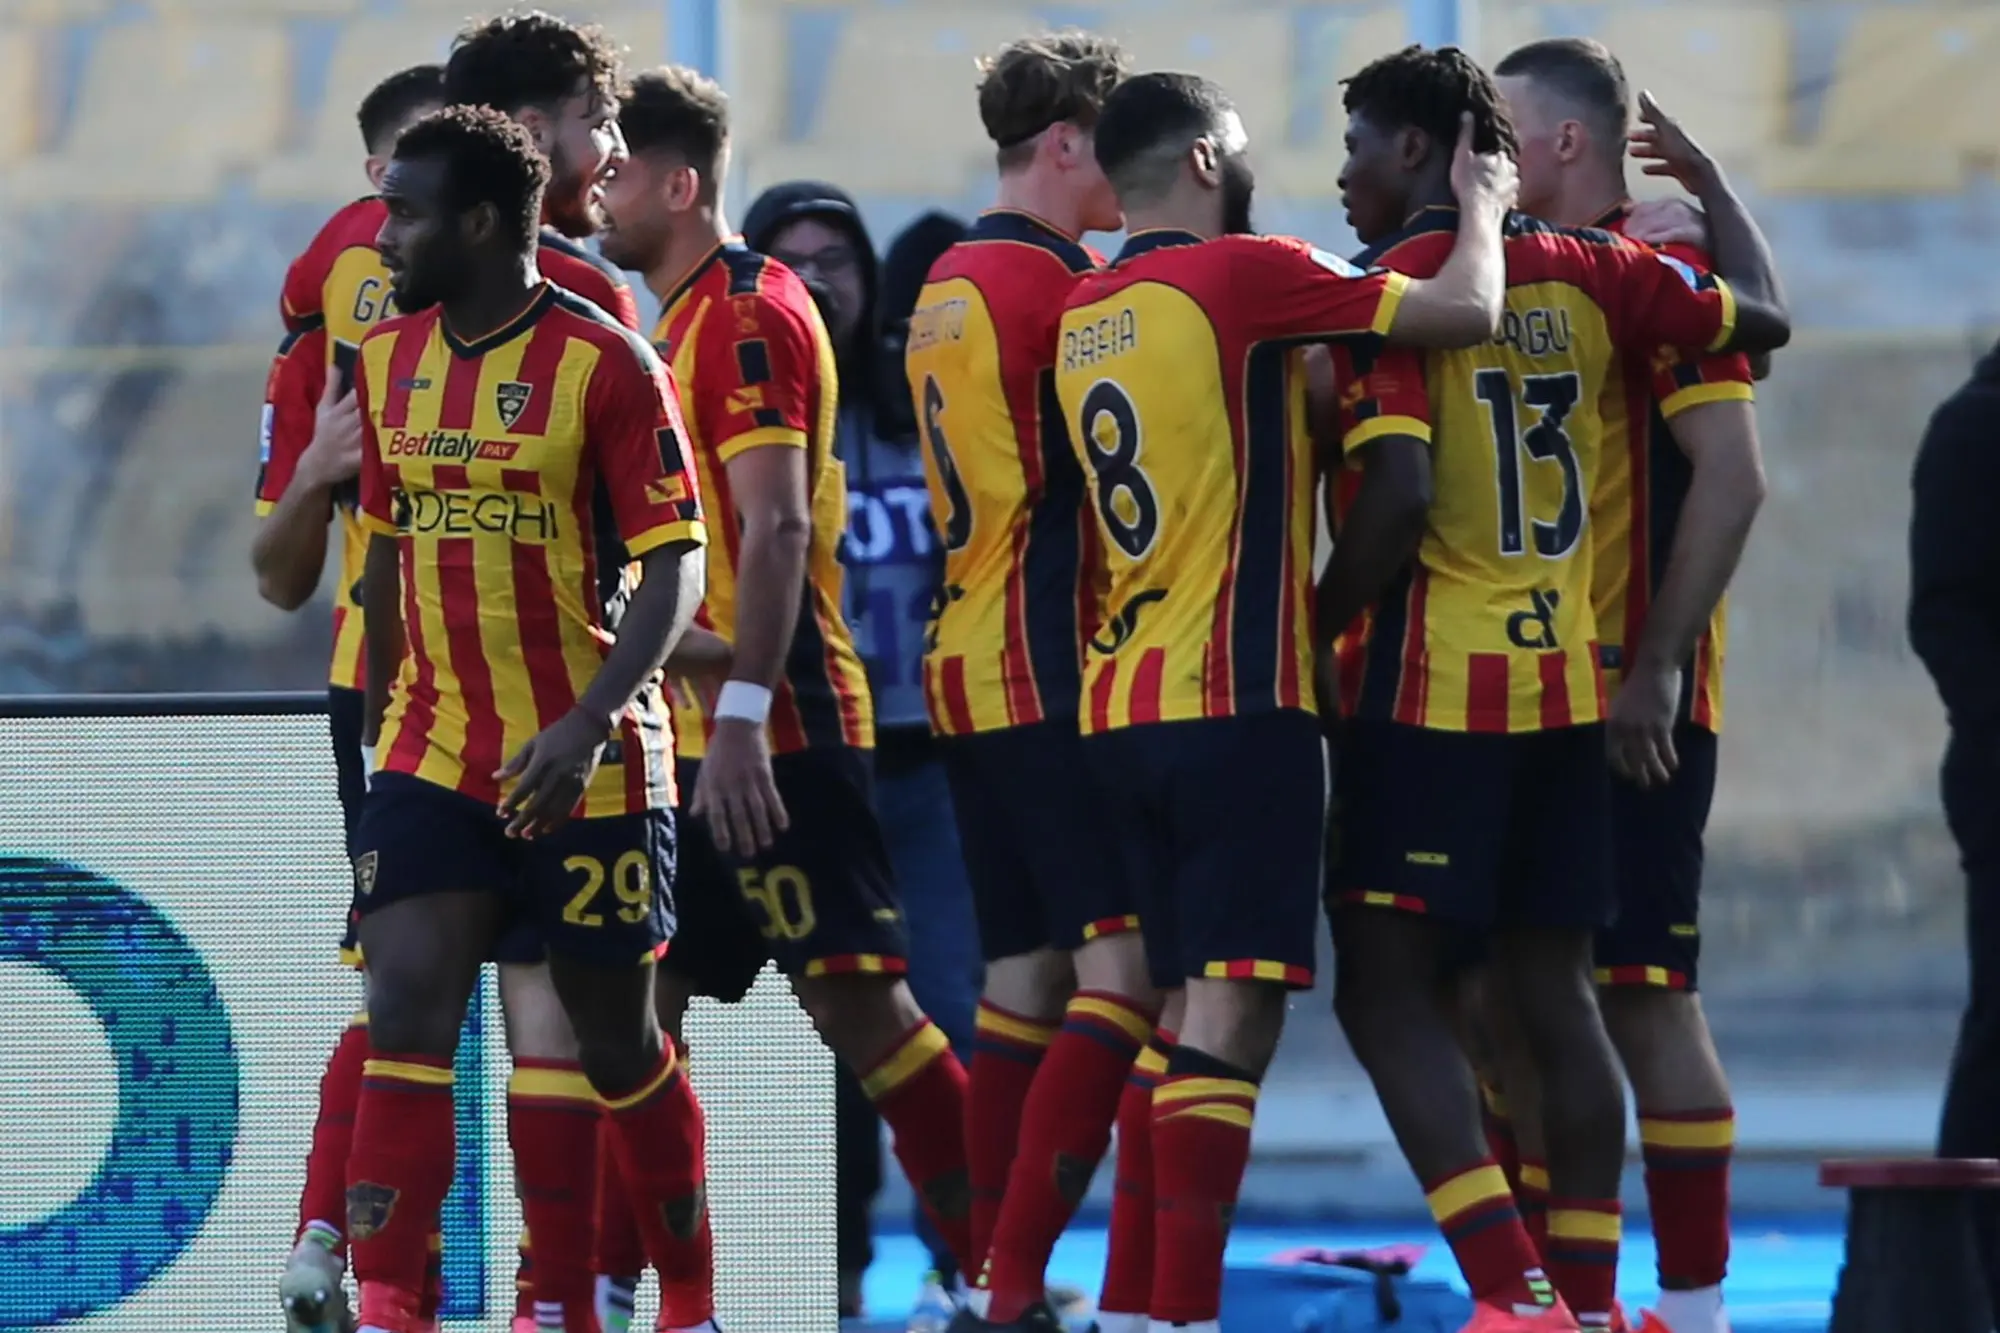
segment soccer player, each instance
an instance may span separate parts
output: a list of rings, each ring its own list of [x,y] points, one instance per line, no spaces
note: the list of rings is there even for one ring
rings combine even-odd
[[[1095,158],[1092,130],[1105,98],[1126,72],[1125,54],[1108,39],[1073,31],[1020,39],[983,63],[979,112],[998,153],[999,199],[932,269],[912,320],[904,361],[923,439],[925,475],[945,552],[945,589],[935,614],[923,672],[931,717],[944,749],[987,965],[968,1100],[967,1147],[985,1321],[1000,1327],[1057,1322],[1044,1301],[1046,1262],[1106,1149],[1133,1061],[1151,1038],[1161,1005],[1148,976],[1133,897],[1100,814],[1104,801],[1084,765],[1077,723],[1083,639],[1096,628],[1099,564],[1081,469],[1060,412],[1050,409],[1058,326],[1070,289],[1102,261],[1077,238],[1122,225],[1116,197]]]
[[[1436,435],[1434,501],[1413,568],[1378,604],[1346,704],[1340,771],[1341,862],[1336,874],[1337,1009],[1478,1301],[1477,1332],[1609,1326],[1613,1314],[1624,1126],[1621,1082],[1592,987],[1592,931],[1611,917],[1610,783],[1590,582],[1589,508],[1600,476],[1606,393],[1629,351],[1781,344],[1789,331],[1764,246],[1732,195],[1706,190],[1726,284],[1603,232],[1564,232],[1517,215],[1508,222],[1508,304],[1499,337],[1473,350],[1431,355],[1428,371]],[[1341,191],[1368,263],[1418,275],[1431,272],[1463,227],[1451,204],[1446,142],[1469,113],[1482,146],[1516,147],[1492,79],[1460,50],[1410,48],[1372,63],[1347,82],[1348,150]],[[1519,1024],[1543,1078],[1551,1190],[1547,1259],[1552,1291],[1502,1175],[1485,1150],[1471,1073],[1435,996],[1448,946],[1464,931],[1491,932],[1492,986]]]
[[[1614,762],[1627,780],[1613,784],[1612,826],[1620,911],[1595,944],[1600,1008],[1635,1095],[1659,1263],[1660,1305],[1643,1327],[1668,1333],[1723,1333],[1721,1286],[1729,1249],[1729,1167],[1734,1121],[1729,1088],[1696,993],[1703,835],[1714,788],[1722,711],[1723,597],[1764,494],[1749,362],[1740,354],[1701,358],[1641,349],[1627,355],[1620,377],[1628,407],[1607,439],[1592,499],[1593,605],[1611,702],[1605,719]],[[1522,210],[1556,223],[1622,230],[1632,207],[1624,176],[1630,93],[1621,63],[1602,43],[1559,37],[1522,46],[1497,63],[1496,78],[1521,141]],[[1667,252],[1703,270],[1706,254],[1672,246]],[[1519,1131],[1538,1140],[1538,1124]]]
[[[1055,375],[1060,408],[1089,480],[1089,502],[1109,567],[1108,616],[1088,643],[1081,686],[1083,751],[1097,776],[1127,881],[1139,887],[1138,912],[1154,985],[1185,990],[1185,1020],[1152,1104],[1155,1259],[1146,1311],[1154,1323],[1217,1329],[1224,1247],[1248,1152],[1257,1090],[1281,1032],[1287,990],[1311,985],[1326,801],[1325,755],[1312,695],[1312,452],[1303,413],[1293,411],[1303,344],[1347,337],[1364,342],[1371,373],[1340,384],[1349,447],[1394,438],[1420,449],[1429,432],[1420,361],[1382,338],[1460,346],[1492,336],[1502,296],[1499,221],[1512,196],[1510,163],[1465,153],[1461,182],[1474,217],[1448,272],[1432,283],[1361,271],[1296,239],[1248,236],[1254,181],[1242,122],[1221,89],[1191,74],[1145,74],[1122,83],[1105,101],[1095,127],[1095,155],[1115,191],[1131,237],[1111,269],[1078,280],[1061,321]]]
[[[675,66],[635,79],[620,118],[633,156],[609,184],[606,257],[642,273],[664,308],[655,338],[673,366],[704,492],[721,520],[707,597],[697,618],[706,664],[676,663],[701,683],[680,697],[682,783],[694,791],[685,831],[679,938],[663,969],[662,1022],[676,1031],[689,993],[740,999],[767,961],[775,959],[833,1053],[855,1071],[893,1133],[897,1157],[960,1265],[969,1269],[963,1126],[965,1075],[944,1034],[925,1017],[906,985],[902,919],[871,794],[872,711],[865,673],[842,615],[838,549],[848,513],[843,471],[832,454],[838,387],[829,335],[799,277],[732,236],[721,191],[729,145],[727,95],[699,73]]]
[[[493,106],[526,127],[551,165],[537,250],[541,273],[558,286],[597,305],[636,332],[639,318],[632,292],[615,270],[575,242],[595,234],[602,224],[602,188],[607,177],[626,157],[616,115],[624,75],[618,46],[603,30],[535,12],[505,15],[471,26],[456,39],[445,68],[445,95],[450,103]],[[601,1129],[584,1111],[595,1108],[557,997],[541,964],[542,942],[526,927],[508,932],[500,945],[501,983],[516,1070],[508,1089],[509,1138],[515,1155],[535,1303],[551,1311],[592,1299],[591,1228]],[[613,1300],[612,1290],[599,1286],[596,1300]],[[601,1165],[615,1171],[615,1155]]]
[[[251,553],[263,599],[289,612],[304,607],[322,581],[331,528],[340,533],[328,709],[345,834],[351,840],[365,792],[367,767],[361,741],[363,670],[362,622],[357,599],[366,542],[357,520],[360,423],[351,394],[353,355],[364,331],[388,312],[387,283],[373,246],[382,211],[372,195],[340,209],[289,268],[280,303],[288,331],[267,377],[256,498],[260,523]],[[295,1244],[280,1283],[280,1297],[292,1333],[347,1327],[348,1311],[341,1277],[345,1261],[344,1178],[369,1029],[365,1004],[336,1043],[320,1082],[319,1107],[307,1160]],[[442,67],[422,64],[388,76],[364,97],[357,112],[371,186],[379,181],[395,138],[407,124],[442,105]],[[360,968],[351,908],[339,950],[342,965]]]
[[[617,1126],[613,1142],[650,1248],[670,1252],[677,1181],[687,1172],[688,1083],[652,1014],[653,961],[667,938],[675,848],[670,724],[658,670],[698,602],[706,537],[670,377],[641,337],[536,272],[536,233],[549,167],[525,129],[488,107],[451,106],[418,122],[401,136],[380,188],[388,216],[377,241],[399,306],[423,312],[387,320],[362,342],[355,378],[363,424],[362,517],[372,536],[364,576],[371,710],[381,703],[379,761],[355,840],[355,872],[370,979],[372,1029],[349,1169],[348,1216],[364,1331],[409,1333],[423,1326],[417,1294],[453,1162],[452,1051],[481,961],[518,918],[532,922],[578,1040],[583,1074]],[[560,1328],[586,1333],[596,1322],[587,1300],[562,1306]],[[620,609],[607,595],[632,559],[644,575]]]

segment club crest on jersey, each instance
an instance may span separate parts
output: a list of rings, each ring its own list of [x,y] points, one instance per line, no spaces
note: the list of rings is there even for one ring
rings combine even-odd
[[[528,383],[516,381],[502,381],[496,387],[496,410],[503,427],[511,430],[523,415],[532,395],[533,387]]]

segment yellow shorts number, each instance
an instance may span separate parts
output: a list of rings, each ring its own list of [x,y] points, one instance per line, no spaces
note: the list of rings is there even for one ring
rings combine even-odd
[[[739,887],[744,897],[759,909],[764,921],[760,931],[767,940],[785,939],[796,942],[811,936],[817,925],[809,879],[798,867],[778,865],[766,873],[748,867],[739,869]]]
[[[563,908],[562,918],[565,923],[586,928],[601,927],[604,923],[603,914],[590,910],[608,877],[618,903],[617,916],[622,923],[635,924],[643,922],[652,910],[654,895],[650,861],[646,853],[633,849],[621,855],[613,864],[608,875],[604,864],[597,858],[580,855],[567,858],[563,863],[566,870],[582,877],[582,886]]]

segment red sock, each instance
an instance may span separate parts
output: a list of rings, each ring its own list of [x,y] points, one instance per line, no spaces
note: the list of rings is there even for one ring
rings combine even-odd
[[[1119,993],[1078,991],[1068,1002],[1063,1025],[1048,1049],[1022,1110],[1022,1133],[991,1243],[984,1285],[993,1293],[987,1319],[998,1324],[1015,1321],[1032,1305],[1046,1298],[1046,1264],[1057,1241],[1076,1211],[1106,1150],[1128,1075],[1152,1028],[1153,1018]]]
[[[964,1131],[971,1196],[969,1246],[975,1261],[962,1270],[972,1282],[980,1280],[1003,1199],[1021,1129],[1023,1109],[1037,1069],[1056,1033],[1055,1027],[1023,1018],[982,1000],[978,1007]]]
[[[309,1230],[319,1233],[335,1254],[344,1254],[347,1171],[363,1069],[368,1053],[367,1015],[361,1012],[342,1033],[328,1059],[320,1084],[318,1109],[305,1166],[305,1177],[300,1199],[297,1240],[303,1239]]]
[[[697,1326],[714,1315],[713,1239],[705,1191],[705,1128],[700,1105],[669,1041],[652,1076],[627,1095],[605,1098],[613,1133],[612,1143],[648,1258],[659,1275],[661,1327],[682,1328]]]
[[[1659,1279],[1663,1290],[1694,1289],[1719,1285],[1725,1277],[1730,1248],[1729,1218],[1730,1166],[1734,1142],[1734,1115],[1732,1109],[1664,1115],[1641,1112],[1639,1123],[1647,1191],[1657,1246]]]
[[[1482,1125],[1490,1154],[1503,1171],[1510,1187],[1519,1188],[1521,1165],[1518,1146],[1507,1105],[1503,1095],[1498,1089],[1482,1080],[1479,1085],[1482,1099]]]
[[[455,1136],[452,1062],[420,1055],[390,1055],[376,1051],[365,1063],[357,1108],[353,1146],[349,1157],[346,1218],[353,1270],[357,1282],[390,1289],[383,1293],[400,1312],[405,1303],[413,1310],[425,1288],[433,1235],[440,1229],[442,1205],[455,1173]]]
[[[600,1106],[596,1093],[575,1062],[518,1057],[508,1085],[508,1130],[525,1228],[533,1240],[533,1286],[535,1303],[544,1309],[590,1308],[594,1293],[590,1255],[597,1171],[596,1160]]]
[[[534,1294],[531,1239],[529,1231],[524,1227],[517,1240],[517,1271],[515,1281],[516,1300],[514,1317],[532,1319],[534,1315]]]
[[[1117,1143],[1114,1194],[1109,1225],[1106,1266],[1099,1306],[1101,1312],[1146,1316],[1151,1294],[1154,1238],[1153,1214],[1155,1205],[1151,1143],[1152,1103],[1155,1089],[1163,1079],[1175,1041],[1173,1033],[1159,1029],[1135,1061],[1122,1093],[1117,1116]]]
[[[907,1031],[871,1069],[859,1072],[863,1088],[891,1131],[894,1152],[931,1222],[959,1262],[961,1272],[975,1272],[970,1233],[967,1155],[964,1129],[968,1087],[967,1075],[942,1031],[926,1017]]]
[[[1151,1129],[1155,1197],[1153,1278],[1147,1313],[1154,1322],[1194,1323],[1219,1319],[1224,1252],[1248,1157],[1258,1085],[1247,1073],[1214,1057],[1181,1045],[1174,1051],[1165,1077],[1155,1091]]]
[[[1462,1172],[1424,1183],[1427,1201],[1443,1235],[1453,1251],[1475,1301],[1499,1305],[1553,1305],[1554,1293],[1532,1241],[1524,1228],[1501,1167],[1489,1159]]]
[[[594,1273],[612,1278],[630,1280],[640,1277],[646,1266],[645,1249],[638,1222],[612,1140],[616,1131],[606,1115],[599,1123],[598,1172],[594,1229],[595,1242],[591,1266]]]
[[[1557,1290],[1583,1327],[1609,1326],[1616,1299],[1617,1263],[1622,1229],[1621,1206],[1617,1199],[1588,1200],[1552,1198],[1550,1202],[1547,1271]]]
[[[1524,1161],[1519,1164],[1518,1177],[1513,1188],[1517,1208],[1525,1228],[1538,1253],[1546,1259],[1547,1252],[1550,1179],[1546,1166],[1540,1162]]]

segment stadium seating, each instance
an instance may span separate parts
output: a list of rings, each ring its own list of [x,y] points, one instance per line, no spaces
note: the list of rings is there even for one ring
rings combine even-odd
[[[0,26],[0,167],[8,166],[34,151],[40,120],[38,103],[40,84],[37,74],[40,58],[38,30],[23,26]]]
[[[74,105],[73,121],[44,154],[17,163],[8,171],[8,194],[23,199],[190,201],[212,196],[226,171],[260,163],[274,147],[283,119],[289,64],[283,27],[243,20],[204,25],[163,19],[108,26],[98,33]]]
[[[1766,183],[1775,190],[1835,194],[1948,192],[1958,188],[1966,164],[1991,167],[2000,147],[2000,88],[1991,74],[2000,55],[2000,12],[1990,8],[1924,9],[1900,7],[1857,15],[1843,44],[1824,101],[1817,136],[1801,149],[1779,155]]]
[[[367,18],[345,24],[327,68],[324,95],[308,121],[299,151],[278,155],[259,172],[255,184],[258,195],[275,199],[334,199],[361,194],[367,188],[359,169],[364,154],[355,117],[360,100],[387,72],[423,61],[443,58],[452,30],[445,23],[414,21],[409,18]]]
[[[1727,166],[1753,168],[1763,151],[1783,138],[1787,120],[1788,38],[1785,15],[1777,9],[1677,3],[1660,7],[1614,6],[1594,34],[1619,55],[1635,93],[1646,88]]]

